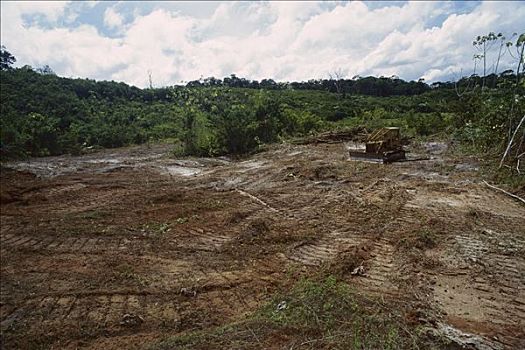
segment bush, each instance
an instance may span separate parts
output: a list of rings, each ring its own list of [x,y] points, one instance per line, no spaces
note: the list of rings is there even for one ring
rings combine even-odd
[[[408,128],[413,129],[416,135],[426,136],[438,133],[445,130],[451,123],[448,118],[441,113],[436,112],[432,113],[417,113],[412,112],[407,115],[406,120]]]

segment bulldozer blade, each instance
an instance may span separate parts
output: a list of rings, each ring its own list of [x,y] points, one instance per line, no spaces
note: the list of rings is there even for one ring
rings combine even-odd
[[[350,156],[350,160],[362,161],[380,163],[389,163],[406,159],[404,150],[397,150],[399,151],[394,151],[382,153],[364,152],[353,151],[349,152]]]
[[[350,160],[363,161],[379,163],[384,163],[383,155],[382,154],[366,152],[350,152]]]

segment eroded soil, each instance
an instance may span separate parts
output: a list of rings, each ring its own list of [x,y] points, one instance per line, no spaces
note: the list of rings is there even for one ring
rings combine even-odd
[[[243,318],[269,300],[275,292],[291,286],[300,278],[324,271],[337,274],[360,293],[400,301],[419,314],[424,306],[425,321],[442,334],[470,348],[525,348],[525,206],[481,184],[476,165],[447,155],[446,147],[438,143],[414,149],[431,159],[386,165],[348,161],[344,144],[280,145],[239,162],[228,159],[172,159],[167,146],[145,146],[100,152],[80,157],[56,157],[6,164],[1,173],[1,295],[0,314],[3,348],[141,348],[165,336],[220,326]],[[286,341],[275,341],[265,347],[287,348]],[[361,273],[349,273],[361,265]]]

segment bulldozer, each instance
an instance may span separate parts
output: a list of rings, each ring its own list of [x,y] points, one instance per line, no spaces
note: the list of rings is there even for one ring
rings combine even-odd
[[[375,131],[369,135],[364,146],[366,147],[364,151],[352,150],[350,152],[350,160],[356,160],[383,163],[390,163],[396,161],[406,160],[405,151],[404,151],[401,143],[400,130],[398,127],[385,127]]]

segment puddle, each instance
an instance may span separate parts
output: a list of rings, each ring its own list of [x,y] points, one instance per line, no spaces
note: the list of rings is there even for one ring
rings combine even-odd
[[[425,150],[431,154],[439,155],[443,153],[447,150],[448,147],[446,143],[442,142],[428,142],[423,145],[425,149]]]
[[[404,172],[400,174],[402,178],[405,177],[412,177],[419,178],[430,181],[448,182],[449,177],[445,175],[442,175],[436,172],[415,171],[417,172],[415,172],[410,173]]]
[[[458,164],[455,166],[455,170],[459,172],[475,172],[479,170],[479,167],[473,164],[468,164]]]
[[[36,161],[13,162],[2,164],[7,168],[13,169],[19,171],[26,171],[36,175],[40,177],[49,177],[76,172],[80,169],[80,165],[68,164],[64,162],[46,162],[38,160]]]
[[[244,161],[239,163],[240,166],[251,169],[254,168],[258,168],[264,165],[266,163],[263,161],[254,160],[250,160],[248,161]]]
[[[159,167],[162,169],[170,175],[187,176],[193,176],[202,173],[202,169],[192,167],[188,167],[177,165],[173,165],[169,166]]]
[[[238,163],[238,166],[242,168],[238,171],[243,173],[248,171],[262,168],[266,163],[267,162],[256,160],[248,160],[250,161],[245,161]]]
[[[189,160],[185,159],[183,160],[178,160],[173,162],[172,161],[173,165],[183,167],[190,167],[197,168],[204,167],[204,165],[199,162],[194,160]]]
[[[167,154],[165,148],[159,147],[158,148],[146,150],[150,154],[130,154],[129,149],[122,149],[122,151],[102,152],[89,154],[81,156],[73,156],[67,155],[37,158],[16,162],[8,162],[3,164],[5,167],[20,171],[25,171],[30,172],[40,177],[52,177],[76,173],[105,173],[115,171],[124,168],[137,168],[150,167],[158,171],[163,174],[182,176],[191,176],[199,174],[209,165],[223,165],[229,161],[226,159],[205,159],[206,165],[196,160],[187,159],[175,160],[166,158]]]
[[[243,183],[243,179],[239,177],[229,177],[222,185],[223,187],[227,189],[232,189],[236,188]]]
[[[84,161],[84,162],[94,164],[101,164],[105,163],[112,164],[117,164],[122,163],[122,160],[120,159],[108,158],[102,158],[100,159],[89,159]]]
[[[286,154],[289,156],[295,156],[303,153],[303,151],[294,151]]]

